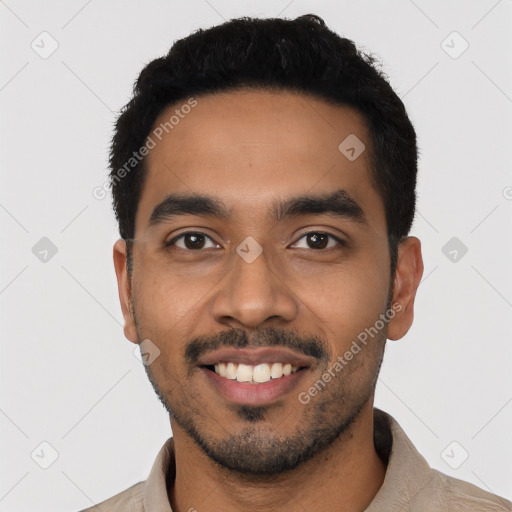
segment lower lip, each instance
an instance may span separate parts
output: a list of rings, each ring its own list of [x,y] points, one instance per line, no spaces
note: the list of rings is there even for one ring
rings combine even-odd
[[[302,369],[292,374],[263,383],[252,384],[245,382],[239,382],[235,379],[227,379],[204,367],[200,367],[202,372],[223,396],[223,397],[233,403],[244,405],[263,405],[275,401],[291,391],[296,387],[306,371],[306,369]]]

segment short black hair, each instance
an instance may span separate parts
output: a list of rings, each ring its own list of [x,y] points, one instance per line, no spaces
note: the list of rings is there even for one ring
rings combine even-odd
[[[166,56],[151,61],[141,72],[134,85],[132,98],[121,111],[115,126],[110,155],[110,182],[113,198],[113,205],[122,239],[134,239],[136,213],[146,173],[145,159],[137,152],[144,146],[157,118],[165,108],[187,98],[248,88],[261,90],[298,92],[321,99],[332,104],[352,107],[364,117],[370,136],[371,174],[374,184],[384,202],[391,260],[391,275],[395,270],[399,242],[409,233],[414,216],[416,197],[417,154],[416,135],[402,102],[392,88],[373,55],[358,50],[354,42],[331,31],[320,17],[309,13],[293,20],[276,18],[265,19],[242,17],[205,30],[201,29],[175,42]]]

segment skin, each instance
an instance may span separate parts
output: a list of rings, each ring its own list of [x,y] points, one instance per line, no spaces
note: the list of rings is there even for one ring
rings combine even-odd
[[[390,262],[384,204],[372,182],[369,164],[370,141],[364,119],[352,108],[329,105],[321,100],[290,92],[269,93],[246,90],[198,97],[196,106],[149,154],[146,161],[148,171],[136,215],[132,277],[127,273],[125,241],[119,239],[114,246],[114,260],[127,339],[136,344],[148,338],[160,349],[160,355],[145,369],[158,395],[169,411],[176,452],[176,481],[167,491],[173,511],[269,511],[284,507],[288,510],[364,511],[383,484],[386,467],[376,453],[373,442],[373,409],[374,389],[387,338],[394,340],[403,337],[412,324],[414,299],[423,271],[420,242],[412,236],[400,243],[396,274],[390,279]],[[185,358],[185,350],[198,336],[207,341],[229,332],[246,333],[248,345],[265,344],[265,338],[286,346],[284,332],[297,341],[312,340],[323,355],[303,375],[298,388],[257,411],[234,405],[222,397],[197,367],[191,367]],[[320,214],[286,218],[278,222],[269,218],[268,210],[275,200],[306,194],[326,194],[342,188],[362,207],[367,223]],[[232,212],[228,220],[190,214],[150,228],[149,219],[153,208],[172,192],[216,195]],[[306,405],[297,400],[298,393],[311,387],[366,327],[371,327],[387,308],[389,299],[401,308],[376,337]],[[165,249],[161,244],[187,231],[201,232],[212,238],[201,251],[176,246]],[[368,148],[352,163],[338,150],[338,145],[350,134],[355,134]],[[328,440],[292,469],[278,471],[276,464],[291,453],[302,455],[306,445],[315,446],[319,438]],[[235,252],[238,245],[250,235],[264,250],[250,265]],[[348,242],[345,248],[332,239],[327,248],[310,247],[306,233],[329,233]],[[167,120],[177,106],[167,107],[155,124]]]

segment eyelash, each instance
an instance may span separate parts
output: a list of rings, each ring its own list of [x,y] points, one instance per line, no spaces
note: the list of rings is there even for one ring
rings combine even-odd
[[[177,240],[181,239],[188,235],[200,235],[207,238],[216,244],[212,238],[204,233],[195,231],[190,231],[181,234],[168,241],[164,242],[164,247],[169,248],[173,246]],[[311,231],[305,233],[301,235],[295,243],[311,234],[316,234],[325,235],[333,239],[342,247],[347,247],[347,243],[343,240],[330,233],[321,231]],[[178,247],[178,249],[189,252],[201,252],[203,248],[197,250]],[[330,248],[317,249],[309,248],[309,250],[319,252],[323,252],[329,249],[333,249],[332,247]]]

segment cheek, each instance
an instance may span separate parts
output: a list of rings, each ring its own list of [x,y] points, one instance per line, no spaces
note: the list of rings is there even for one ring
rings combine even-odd
[[[319,322],[325,326],[326,336],[335,339],[337,344],[341,342],[350,344],[351,340],[366,328],[372,326],[384,311],[389,291],[389,273],[387,268],[383,268],[382,264],[376,261],[361,261],[339,269],[323,276],[318,276],[301,286],[300,296],[305,308],[305,313],[312,317],[312,322]]]
[[[148,323],[155,328],[162,329],[170,329],[179,321],[186,322],[188,317],[196,311],[203,297],[214,287],[215,283],[211,278],[190,276],[190,273],[176,272],[168,262],[163,262],[154,258],[146,258],[140,260],[137,270],[137,276],[134,275],[133,294],[136,304],[137,315],[141,323]]]

